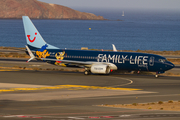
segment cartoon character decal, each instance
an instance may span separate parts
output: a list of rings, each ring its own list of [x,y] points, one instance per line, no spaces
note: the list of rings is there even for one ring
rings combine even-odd
[[[28,39],[31,43],[35,41],[36,37],[34,37],[32,41],[30,38],[30,35],[27,35]],[[37,35],[37,32],[34,34]]]
[[[47,56],[51,56],[50,55],[46,49],[48,46],[46,43],[45,45],[41,47],[42,48],[37,51],[36,52],[36,57],[41,58],[46,58]]]
[[[59,52],[55,54],[56,59],[59,60],[63,60],[64,58],[65,51],[61,52]],[[67,66],[66,65],[61,63],[63,61],[57,61],[56,60],[55,65]]]

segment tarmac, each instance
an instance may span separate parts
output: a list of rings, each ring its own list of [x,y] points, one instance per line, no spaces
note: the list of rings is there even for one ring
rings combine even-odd
[[[167,120],[171,119],[176,120],[180,120],[180,112],[173,111],[138,109],[117,108],[101,107],[96,105],[109,104],[122,104],[147,103],[172,100],[175,101],[180,101],[180,92],[179,88],[180,84],[180,77],[161,76],[157,79],[153,75],[129,74],[118,74],[116,73],[108,75],[90,75],[86,76],[81,72],[82,68],[78,68],[79,72],[77,72],[77,68],[67,68],[72,70],[70,71],[56,71],[56,69],[67,69],[56,66],[50,65],[46,63],[34,61],[26,63],[26,59],[4,58],[0,58],[0,64],[1,68],[0,73],[0,119],[3,120],[13,119],[11,120],[28,119],[59,120],[94,119],[113,119],[111,120],[124,119],[138,120],[140,119]],[[44,70],[8,69],[9,67],[24,68],[40,67],[43,69],[52,69],[52,71],[48,70]],[[180,68],[176,67],[172,70],[180,73]]]
[[[145,119],[162,120],[160,119],[167,120],[171,119],[178,120],[180,117],[180,112],[157,110],[134,109],[116,108],[100,107],[95,105],[110,104],[126,104],[139,103],[152,102],[173,100],[175,101],[180,100],[180,95],[179,91],[180,81],[179,77],[166,77],[162,76],[158,78],[154,78],[154,76],[150,75],[131,75],[115,74],[107,76],[99,75],[92,75],[86,76],[79,72],[51,71],[33,71],[21,70],[19,71],[1,71],[0,74],[1,77],[0,82],[0,86],[1,90],[12,90],[10,91],[1,91],[0,96],[0,119],[4,120],[9,119],[30,119],[39,118],[47,120],[52,120],[56,119],[61,120],[89,119],[130,119],[137,120],[147,118]],[[53,89],[47,89],[49,88],[55,88]]]

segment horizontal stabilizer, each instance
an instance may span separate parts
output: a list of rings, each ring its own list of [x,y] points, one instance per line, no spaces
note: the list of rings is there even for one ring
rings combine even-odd
[[[26,62],[28,62],[34,59],[35,57],[33,53],[31,51],[28,46],[25,45],[28,52],[31,58]]]

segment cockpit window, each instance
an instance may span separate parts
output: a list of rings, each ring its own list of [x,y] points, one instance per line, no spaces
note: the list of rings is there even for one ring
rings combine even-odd
[[[166,59],[159,59],[159,61],[163,63],[167,61]]]

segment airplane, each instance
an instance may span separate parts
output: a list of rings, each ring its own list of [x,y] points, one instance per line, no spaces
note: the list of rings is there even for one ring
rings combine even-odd
[[[44,41],[44,40],[32,22],[28,16],[22,16],[23,23],[25,32],[25,35],[27,43],[26,47],[27,51],[31,58],[26,62],[28,62],[32,60],[33,59],[41,60],[54,65],[64,66],[69,67],[73,66],[80,67],[84,67],[85,69],[83,74],[88,75],[92,73],[95,74],[111,74],[109,73],[115,70],[140,71],[143,71],[156,72],[155,78],[156,76],[157,78],[159,74],[163,73],[168,70],[174,68],[174,64],[170,62],[164,57],[158,55],[152,54],[133,52],[118,52],[114,44],[112,44],[113,48],[113,51],[101,51],[83,50],[61,49],[52,45],[51,45]]]

